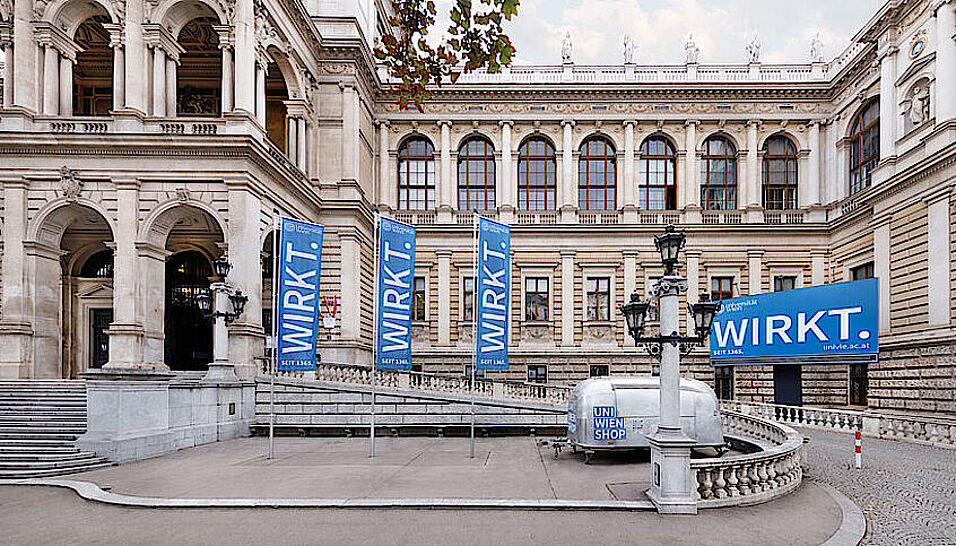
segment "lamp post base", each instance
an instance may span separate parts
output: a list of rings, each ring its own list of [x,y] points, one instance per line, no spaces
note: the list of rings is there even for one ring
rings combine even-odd
[[[202,379],[202,383],[237,383],[240,381],[235,372],[235,366],[227,362],[214,362],[209,364],[207,372]]]
[[[680,430],[660,430],[648,440],[651,447],[651,488],[645,493],[661,514],[697,514],[696,485],[690,470],[691,448],[694,444],[693,440],[684,435]]]

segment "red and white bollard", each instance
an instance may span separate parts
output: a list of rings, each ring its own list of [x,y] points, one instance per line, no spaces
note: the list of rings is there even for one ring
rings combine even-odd
[[[862,444],[861,431],[857,430],[855,433],[855,469],[862,469]]]

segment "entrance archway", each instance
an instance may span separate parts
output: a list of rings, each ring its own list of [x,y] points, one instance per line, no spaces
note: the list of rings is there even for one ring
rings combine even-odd
[[[213,270],[209,259],[199,251],[189,250],[173,255],[166,263],[166,281],[165,296],[166,302],[165,325],[165,361],[171,370],[184,371],[192,371],[205,370],[212,359],[212,324],[204,318],[198,307],[197,298],[200,294],[208,294]]]

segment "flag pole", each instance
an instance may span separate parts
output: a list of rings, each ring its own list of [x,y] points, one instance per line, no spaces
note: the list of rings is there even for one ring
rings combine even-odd
[[[272,302],[272,370],[270,382],[270,415],[269,426],[268,459],[274,459],[274,435],[275,413],[275,377],[277,373],[278,325],[277,317],[278,271],[277,265],[279,241],[280,236],[278,211],[273,209],[273,233],[272,278],[271,296]]]
[[[380,256],[379,251],[381,233],[380,232],[380,219],[379,212],[375,211],[374,226],[373,225],[374,257],[373,261],[375,284],[375,296],[373,304],[373,356],[371,368],[371,407],[370,430],[369,457],[375,457],[375,428],[376,406],[376,379],[378,336],[378,322],[377,315],[379,303],[379,277],[378,273]]]
[[[478,296],[479,292],[478,279],[478,235],[480,218],[476,212],[473,217],[473,267],[472,271],[473,283],[473,356],[471,371],[470,389],[471,394],[470,453],[470,458],[475,458],[475,382],[477,362],[478,332]]]

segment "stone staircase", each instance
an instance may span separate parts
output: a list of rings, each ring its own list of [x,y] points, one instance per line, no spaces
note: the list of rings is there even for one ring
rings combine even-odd
[[[13,479],[52,476],[85,471],[112,465],[110,461],[89,452],[81,451],[75,447],[74,442],[86,429],[86,387],[83,381],[55,380],[24,380],[20,381],[0,381],[0,479]]]

